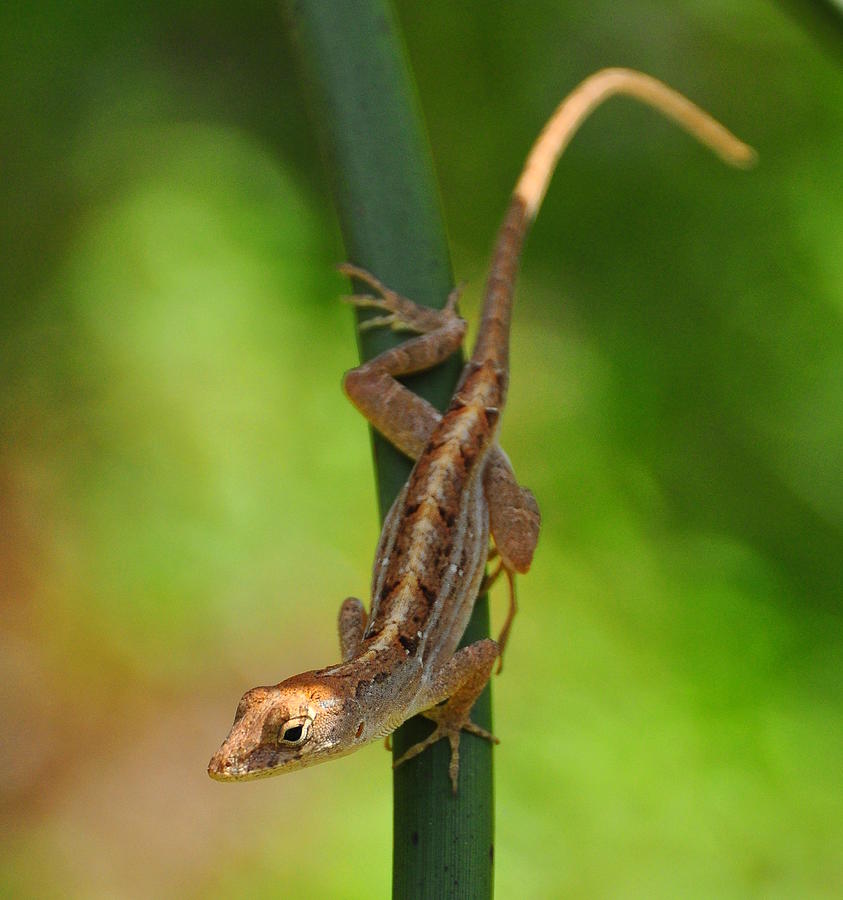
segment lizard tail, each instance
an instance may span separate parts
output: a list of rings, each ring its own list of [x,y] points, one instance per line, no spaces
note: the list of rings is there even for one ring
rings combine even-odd
[[[559,158],[580,126],[593,110],[613,95],[626,94],[652,107],[673,121],[731,165],[745,167],[752,165],[756,158],[755,151],[740,140],[712,117],[682,95],[651,76],[630,69],[611,68],[600,71],[585,79],[556,109],[532,147],[513,195],[523,200],[529,221],[536,216]]]
[[[752,165],[756,159],[755,151],[691,101],[651,76],[625,68],[607,68],[588,77],[559,104],[532,147],[514,190],[509,210],[500,229],[492,260],[477,343],[472,356],[475,361],[493,360],[506,369],[508,361],[508,335],[513,287],[523,240],[540,207],[559,158],[582,123],[605,100],[617,94],[626,94],[652,107],[673,121],[731,165],[744,168]]]

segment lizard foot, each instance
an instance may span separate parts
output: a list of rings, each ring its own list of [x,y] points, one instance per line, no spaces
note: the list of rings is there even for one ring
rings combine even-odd
[[[422,715],[436,723],[436,727],[429,736],[411,747],[392,764],[394,769],[408,760],[418,755],[430,746],[443,738],[447,738],[450,744],[451,750],[449,773],[453,794],[457,793],[459,766],[459,747],[461,732],[466,731],[496,744],[500,741],[490,732],[470,721],[468,713],[448,708],[448,703],[423,712]]]
[[[509,569],[501,558],[493,572],[484,575],[478,594],[482,595],[489,592],[492,587],[497,581],[501,574],[505,574],[509,588],[509,606],[505,621],[497,640],[499,651],[496,675],[502,672],[503,654],[507,643],[513,620],[517,611],[517,602],[515,588],[515,580],[513,572]],[[500,554],[494,549],[489,553],[488,560],[492,560]]]
[[[386,287],[380,280],[365,270],[345,262],[337,268],[340,273],[365,284],[373,290],[375,294],[355,294],[342,299],[360,308],[373,308],[383,310],[385,314],[368,319],[359,325],[361,330],[387,326],[396,331],[406,330],[422,334],[431,332],[441,328],[459,316],[455,310],[461,288],[455,288],[451,293],[444,308],[440,310],[418,304]]]

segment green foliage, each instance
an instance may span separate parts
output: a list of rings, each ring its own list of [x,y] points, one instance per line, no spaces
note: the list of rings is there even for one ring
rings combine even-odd
[[[398,8],[433,148],[457,275],[470,281],[463,308],[473,322],[491,239],[526,150],[554,103],[584,75],[608,63],[638,66],[688,93],[760,150],[753,173],[729,172],[649,112],[615,100],[586,125],[562,163],[526,251],[515,317],[512,390],[502,438],[519,474],[541,500],[545,523],[533,571],[520,581],[520,607],[503,676],[496,680],[496,879],[500,897],[836,897],[841,882],[840,599],[843,580],[843,329],[841,315],[843,206],[834,185],[843,151],[843,87],[833,59],[775,5],[692,0],[657,11],[648,3],[543,3],[401,3]],[[203,773],[244,688],[336,659],[335,614],[347,593],[366,594],[377,524],[365,430],[338,390],[339,373],[354,364],[352,315],[335,300],[346,288],[331,267],[343,257],[277,9],[218,4],[121,4],[7,4],[0,9],[3,189],[0,473],[4,759],[1,893],[21,896],[272,896],[383,896],[389,891],[390,766],[379,747],[289,778],[227,788]]]

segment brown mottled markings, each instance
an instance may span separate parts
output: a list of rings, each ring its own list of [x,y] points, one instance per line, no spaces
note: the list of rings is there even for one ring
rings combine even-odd
[[[245,696],[230,735],[208,766],[212,777],[229,780],[287,770],[351,751],[360,741],[388,733],[413,714],[449,696],[437,717],[440,728],[401,758],[408,759],[445,734],[452,744],[450,776],[456,792],[458,767],[457,742],[474,700],[487,680],[497,649],[493,641],[479,641],[455,655],[479,588],[488,551],[490,519],[502,563],[509,570],[527,571],[538,534],[539,513],[531,494],[517,486],[506,456],[496,449],[490,457],[507,388],[512,289],[524,235],[537,210],[557,160],[574,131],[593,108],[613,93],[626,92],[664,112],[734,164],[750,163],[754,153],[688,101],[649,77],[618,68],[593,75],[560,105],[531,151],[496,241],[475,348],[447,412],[440,418],[431,405],[410,393],[394,378],[424,369],[454,352],[465,334],[465,323],[452,313],[434,313],[398,297],[364,271],[348,265],[343,270],[373,288],[393,315],[419,325],[418,336],[347,375],[344,383],[357,406],[401,450],[420,460],[385,520],[373,573],[372,608],[359,646],[357,638],[366,616],[355,602],[348,606],[340,627],[343,656],[355,655],[339,665],[294,677],[273,688],[256,688]],[[307,695],[321,708],[322,729],[314,726],[309,750],[290,755],[270,745],[280,716],[300,708]],[[268,744],[256,755],[250,750],[263,722]],[[345,703],[356,695],[360,703]]]
[[[403,635],[399,635],[399,641],[403,648],[404,648],[408,655],[413,655],[416,651],[418,647],[418,637],[413,638]]]
[[[414,655],[424,641],[424,659],[443,650],[440,641],[428,644],[430,629],[442,630],[443,618],[457,622],[471,610],[462,603],[453,606],[452,596],[467,580],[475,579],[481,571],[487,534],[485,500],[480,483],[480,466],[493,442],[505,380],[490,360],[471,367],[460,389],[430,439],[408,481],[386,555],[388,562],[380,578],[365,639],[372,647],[383,648],[396,639],[407,656]],[[467,506],[464,495],[471,490],[475,497]]]

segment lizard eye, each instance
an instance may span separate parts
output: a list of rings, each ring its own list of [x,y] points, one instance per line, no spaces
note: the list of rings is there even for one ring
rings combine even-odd
[[[304,743],[308,738],[312,721],[309,717],[305,717],[288,720],[280,729],[278,743],[289,746],[298,746]]]

